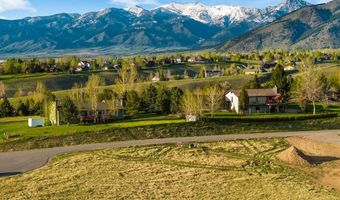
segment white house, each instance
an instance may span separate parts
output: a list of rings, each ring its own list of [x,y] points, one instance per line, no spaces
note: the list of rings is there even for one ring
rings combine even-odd
[[[152,78],[152,82],[154,82],[155,83],[160,81],[160,77],[158,76],[156,76]]]
[[[175,58],[174,61],[174,62],[179,64],[183,63],[183,62],[182,58],[178,57],[179,58]]]
[[[276,87],[268,89],[248,89],[246,90],[248,94],[248,111],[249,113],[260,112],[273,112],[278,111],[279,105],[280,95],[277,91]],[[240,90],[236,90],[234,91],[230,91],[230,92],[226,94],[227,101],[229,102],[229,109],[232,110],[236,111],[236,113],[240,113],[239,104],[239,99],[241,91]]]
[[[84,71],[85,71],[90,69],[91,65],[89,62],[85,61],[80,61],[82,62],[79,62],[76,69],[81,69],[83,69],[78,71]],[[77,71],[79,70],[75,70]]]
[[[290,65],[285,67],[284,66],[284,71],[292,71],[297,70],[297,67],[294,65]]]

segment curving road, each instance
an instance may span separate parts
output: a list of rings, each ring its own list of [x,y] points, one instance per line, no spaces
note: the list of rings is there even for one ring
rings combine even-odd
[[[108,143],[91,144],[63,147],[59,147],[44,149],[30,150],[26,151],[8,152],[0,153],[0,176],[7,176],[27,172],[41,167],[47,163],[53,156],[60,154],[76,152],[125,147],[140,146],[152,145],[171,144],[179,143],[198,142],[209,142],[233,140],[244,139],[280,138],[295,136],[302,136],[314,139],[320,139],[320,141],[325,141],[340,144],[340,130],[324,130],[322,131],[313,131],[291,132],[269,133],[240,134],[224,135],[206,136],[190,137],[170,138],[156,139],[142,140],[124,141]]]

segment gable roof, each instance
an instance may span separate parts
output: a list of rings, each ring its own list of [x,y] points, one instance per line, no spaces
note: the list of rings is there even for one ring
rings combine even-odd
[[[248,94],[249,97],[257,97],[278,96],[281,94],[277,93],[277,89],[275,86],[274,88],[264,89],[248,89],[246,90]],[[236,90],[232,91],[229,91],[235,94],[236,96],[240,96],[241,90]]]

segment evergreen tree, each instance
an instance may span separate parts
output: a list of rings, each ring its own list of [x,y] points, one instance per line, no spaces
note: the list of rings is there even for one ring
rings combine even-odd
[[[14,113],[14,109],[8,100],[7,97],[4,97],[1,103],[0,104],[0,116],[3,117],[8,117],[13,115]]]
[[[74,119],[77,117],[78,111],[77,107],[76,106],[73,101],[72,101],[70,97],[67,97],[64,101],[61,107],[61,109],[62,115],[64,119],[67,123],[68,124]]]
[[[140,109],[140,104],[141,106],[140,100],[137,93],[134,91],[128,91],[130,92],[126,92],[126,99],[125,106],[126,112],[129,116],[133,116],[139,113]]]
[[[243,87],[240,94],[239,101],[239,109],[241,113],[241,114],[245,114],[246,111],[248,107],[249,101],[248,93],[247,92],[245,87]]]
[[[17,110],[16,113],[17,111],[17,115],[21,116],[25,116],[29,115],[29,111],[30,113],[29,109],[26,104],[24,104],[20,99],[18,106],[16,110]]]
[[[162,86],[158,88],[156,100],[156,111],[161,114],[167,115],[170,114],[170,106],[171,102],[170,97],[170,92],[166,87]]]
[[[284,69],[282,65],[277,65],[274,70],[272,76],[271,80],[273,85],[277,87],[278,91],[285,100],[287,97],[288,92],[290,89],[291,84],[289,82],[286,75],[285,74]]]
[[[171,113],[175,114],[180,112],[181,110],[181,103],[182,97],[184,93],[180,88],[175,87],[170,90],[170,109]]]
[[[148,112],[155,112],[156,110],[156,104],[157,92],[157,88],[153,85],[152,84],[148,86],[144,92],[143,98],[144,110]]]

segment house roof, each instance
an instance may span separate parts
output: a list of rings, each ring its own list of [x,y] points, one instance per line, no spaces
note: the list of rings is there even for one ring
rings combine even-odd
[[[277,93],[277,88],[270,88],[268,89],[249,89],[245,90],[247,91],[249,97],[261,97],[274,96],[278,96],[281,94]],[[233,90],[235,91],[230,91],[233,92],[236,96],[240,96],[241,90]]]
[[[97,109],[98,111],[109,110],[110,110],[110,106],[107,103],[101,102],[99,104],[98,102]],[[81,103],[80,106],[80,110],[92,110],[92,107],[90,103]]]

